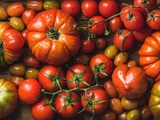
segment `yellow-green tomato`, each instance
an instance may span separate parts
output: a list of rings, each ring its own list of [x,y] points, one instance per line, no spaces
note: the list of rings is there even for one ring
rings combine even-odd
[[[58,0],[44,0],[43,7],[45,10],[55,8],[60,8],[60,4]]]
[[[157,82],[153,85],[153,86],[151,90],[151,93],[149,101],[149,107],[152,114],[154,118],[154,120],[159,120],[160,118],[160,81],[159,81]]]
[[[130,111],[129,111],[127,115],[127,120],[141,120],[141,114],[139,109],[135,109]]]
[[[27,78],[31,78],[38,79],[38,73],[39,73],[38,69],[34,68],[27,68],[26,70],[25,77]]]
[[[4,7],[0,6],[0,20],[6,20],[8,16],[6,9]]]
[[[9,72],[13,75],[17,76],[21,76],[25,75],[26,69],[25,65],[22,63],[16,63],[12,65],[9,67]]]
[[[23,30],[25,26],[21,18],[17,17],[11,17],[10,20],[10,25],[15,29],[19,31],[22,31]]]
[[[110,59],[114,59],[118,53],[118,49],[114,46],[116,45],[110,45],[104,50],[104,54],[110,58]]]

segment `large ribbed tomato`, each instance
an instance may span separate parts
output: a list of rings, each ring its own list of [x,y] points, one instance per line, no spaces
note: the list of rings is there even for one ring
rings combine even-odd
[[[160,31],[155,31],[157,32],[152,33],[150,37],[149,35],[145,40],[140,49],[138,52],[140,56],[139,59],[140,64],[141,64],[145,71],[146,75],[150,78],[156,79],[154,80],[156,81],[160,80],[160,56],[159,58],[160,54]]]
[[[71,56],[73,56],[78,53],[81,44],[80,41],[80,33],[78,29],[76,27],[76,22],[73,17],[61,10],[57,9],[51,9],[39,13],[31,20],[27,26],[27,28],[29,31],[27,36],[29,48],[30,48],[32,52],[36,57],[40,61],[55,65],[59,65],[64,63],[68,61],[69,60]]]

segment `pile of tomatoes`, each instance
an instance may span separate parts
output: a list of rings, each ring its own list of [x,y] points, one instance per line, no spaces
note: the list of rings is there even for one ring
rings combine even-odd
[[[81,118],[84,113],[88,115],[89,119],[110,120],[149,120],[151,119],[160,120],[160,109],[159,105],[160,99],[160,63],[159,59],[160,49],[160,0],[134,0],[130,1],[114,0],[28,0],[24,2],[16,1],[0,7],[0,63],[2,74],[0,81],[0,90],[4,92],[2,100],[7,102],[2,102],[3,105],[0,111],[0,118],[4,118],[14,111],[19,101],[31,107],[31,111],[33,119],[38,120],[49,120],[61,118],[68,119],[75,119],[77,116]],[[7,77],[2,75],[7,73]],[[12,96],[9,95],[11,90]]]

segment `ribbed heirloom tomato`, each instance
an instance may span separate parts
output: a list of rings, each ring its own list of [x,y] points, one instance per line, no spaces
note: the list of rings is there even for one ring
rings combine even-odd
[[[28,31],[29,31],[27,36],[28,42],[29,47],[34,55],[35,55],[37,59],[43,62],[46,62],[50,64],[58,65],[62,64],[66,62],[70,59],[70,57],[75,55],[78,53],[81,43],[79,36],[79,31],[76,27],[76,22],[73,17],[59,9],[51,9],[39,13],[31,20],[27,26]]]

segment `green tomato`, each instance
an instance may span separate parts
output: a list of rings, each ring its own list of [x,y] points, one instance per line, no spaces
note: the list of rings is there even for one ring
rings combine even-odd
[[[45,10],[55,8],[60,8],[60,3],[56,0],[44,0],[43,7]]]

